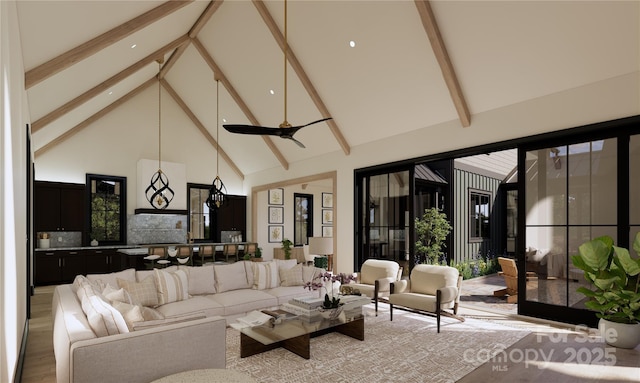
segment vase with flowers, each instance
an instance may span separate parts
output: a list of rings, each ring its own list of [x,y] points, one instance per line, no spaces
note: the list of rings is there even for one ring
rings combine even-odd
[[[304,287],[310,290],[317,290],[323,288],[327,289],[326,290],[323,303],[318,309],[323,317],[331,320],[336,319],[342,311],[343,307],[342,308],[343,303],[340,302],[340,296],[334,292],[334,283],[338,282],[342,285],[347,284],[356,279],[353,274],[344,274],[346,273],[333,274],[328,272],[324,272],[314,277],[311,281],[306,283]]]

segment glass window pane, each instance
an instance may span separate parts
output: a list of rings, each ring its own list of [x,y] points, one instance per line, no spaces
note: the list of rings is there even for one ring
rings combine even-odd
[[[551,225],[566,224],[566,161],[563,161],[562,153],[566,153],[566,147],[557,147],[530,151],[526,153],[525,166],[527,176],[525,180],[526,196],[526,225]]]

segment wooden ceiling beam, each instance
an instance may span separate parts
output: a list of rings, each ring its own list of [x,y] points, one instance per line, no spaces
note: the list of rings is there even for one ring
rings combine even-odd
[[[25,88],[28,89],[61,71],[113,44],[153,23],[192,2],[194,0],[170,0],[153,9],[118,26],[62,54],[30,70],[25,73]]]
[[[197,37],[197,36],[200,31],[213,15],[219,8],[223,1],[224,0],[212,0],[210,2],[194,24],[188,33],[189,40],[187,44],[182,45],[177,48],[162,68],[160,74],[160,79],[164,79],[168,72],[178,60],[186,50],[190,44],[193,38]]]
[[[438,62],[460,120],[463,127],[469,127],[471,123],[469,110],[452,64],[443,40],[432,9],[429,0],[414,0],[424,28],[428,36],[433,51]]]
[[[163,56],[168,52],[184,45],[190,40],[186,34],[152,53],[146,57],[96,86],[73,99],[32,123],[32,132],[35,133],[47,125],[91,99],[106,91],[110,88],[139,70],[156,60],[158,57]]]
[[[289,45],[287,51],[287,59],[292,67],[314,103],[324,119],[332,116],[308,76]],[[252,0],[253,3],[277,42],[284,53],[285,47],[285,42],[284,37],[273,18],[264,4],[262,0]],[[326,121],[337,141],[346,155],[350,155],[350,147],[334,119]]]
[[[125,103],[156,82],[155,76],[136,88],[88,118],[48,143],[39,149],[35,151],[35,157],[39,156],[73,136],[80,131],[90,125],[121,105]]]
[[[198,38],[194,38],[192,42],[199,52],[202,57],[227,90],[233,99],[245,115],[253,125],[261,125],[250,109],[231,84],[227,78]],[[271,138],[263,135],[262,138],[274,155],[286,171],[290,168],[288,162],[277,147]]]
[[[166,80],[164,79],[159,81],[187,116],[194,124],[202,134],[210,143],[213,147],[220,155],[224,160],[243,181],[244,179],[244,175],[227,154],[219,145],[217,140],[212,136],[201,121],[196,116],[188,106]]]

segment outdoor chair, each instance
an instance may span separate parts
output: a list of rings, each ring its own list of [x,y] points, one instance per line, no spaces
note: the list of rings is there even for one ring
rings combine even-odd
[[[464,318],[458,316],[457,314],[462,278],[455,267],[420,264],[414,267],[408,280],[400,280],[392,283],[389,297],[390,311],[390,320],[393,320],[393,312],[394,306],[400,306],[420,312],[435,313],[437,321],[437,332],[440,333],[440,315],[446,315],[464,322]],[[453,310],[450,312],[444,310]]]
[[[356,281],[348,285],[354,290],[359,290],[360,293],[374,300],[376,316],[378,312],[378,300],[389,296],[390,292],[390,284],[395,281],[399,280],[402,274],[402,269],[397,262],[388,260],[368,259],[363,264],[360,272],[356,273]]]
[[[494,296],[499,296],[499,297],[507,295],[507,303],[517,303],[518,299],[518,271],[516,262],[514,259],[502,257],[497,258],[502,270],[499,274],[503,276],[506,286],[506,288],[494,291]],[[537,279],[537,274],[534,272],[527,272],[526,277],[526,281]]]

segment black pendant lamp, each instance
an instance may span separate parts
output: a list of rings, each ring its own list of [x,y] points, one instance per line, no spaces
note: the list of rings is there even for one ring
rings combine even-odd
[[[160,72],[163,59],[157,60],[158,64],[158,124],[158,171],[153,174],[151,178],[150,184],[145,190],[146,198],[155,209],[166,209],[174,197],[175,193],[169,186],[169,180],[165,173],[162,172],[161,165],[161,92],[161,85]]]
[[[212,210],[217,210],[226,204],[228,200],[227,195],[227,190],[220,177],[219,176],[219,154],[220,150],[219,141],[219,80],[216,75],[216,149],[216,176],[209,189],[209,194],[205,204]]]

